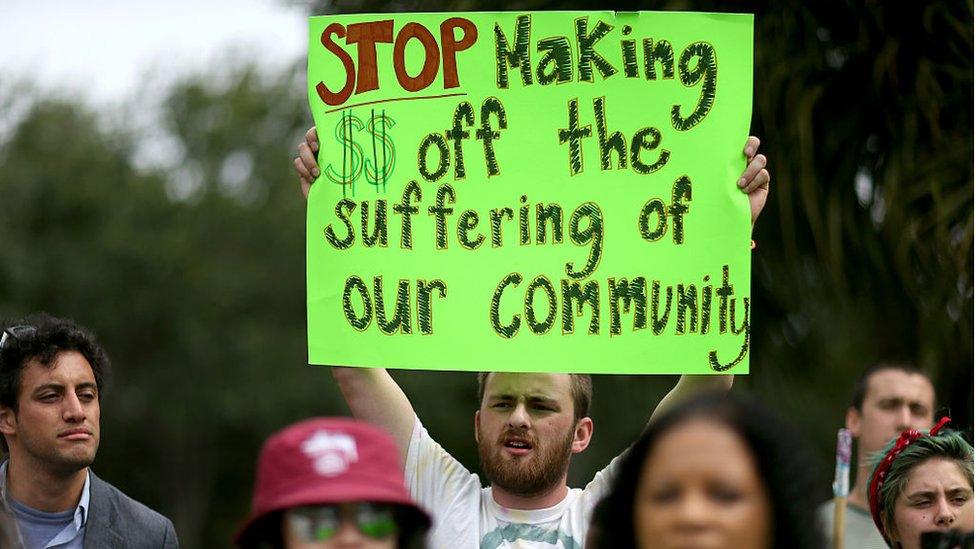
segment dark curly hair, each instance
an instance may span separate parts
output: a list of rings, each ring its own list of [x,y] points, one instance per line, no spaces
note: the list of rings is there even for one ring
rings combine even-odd
[[[638,482],[646,459],[663,436],[691,420],[705,418],[727,427],[741,437],[751,451],[770,500],[773,530],[773,548],[822,549],[825,545],[817,513],[817,490],[814,483],[815,473],[809,462],[810,451],[805,443],[767,408],[754,399],[721,393],[707,393],[679,405],[652,422],[644,433],[622,459],[610,493],[597,505],[593,518],[592,546],[601,549],[635,549],[634,506]]]
[[[23,369],[32,360],[46,367],[52,366],[59,353],[74,350],[84,356],[92,369],[100,399],[107,380],[110,364],[107,354],[96,340],[92,332],[70,320],[55,317],[45,313],[36,313],[21,319],[3,322],[0,332],[6,334],[0,353],[0,405],[18,412],[18,397]],[[0,444],[5,452],[8,450],[5,438],[0,437]]]

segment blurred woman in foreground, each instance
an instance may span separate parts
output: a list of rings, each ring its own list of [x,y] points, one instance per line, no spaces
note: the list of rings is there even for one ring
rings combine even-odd
[[[972,534],[974,528],[973,485],[973,448],[958,432],[942,429],[950,420],[944,417],[927,435],[914,430],[906,431],[890,442],[876,460],[868,491],[868,500],[874,520],[889,546],[910,549],[922,548],[923,533],[934,532],[928,536],[951,538],[953,533]],[[940,544],[947,547],[957,546]]]
[[[697,398],[676,407],[654,421],[623,458],[612,492],[596,507],[590,547],[655,549],[659,548],[758,549],[781,548],[811,549],[824,547],[816,514],[817,497],[806,446],[765,407],[750,399],[716,393]]]

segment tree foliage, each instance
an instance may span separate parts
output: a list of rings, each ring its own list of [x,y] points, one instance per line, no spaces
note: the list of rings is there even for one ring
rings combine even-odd
[[[261,438],[288,422],[317,413],[345,413],[323,370],[305,367],[304,279],[304,208],[289,160],[305,126],[301,77],[297,70],[267,78],[242,68],[223,86],[193,79],[173,86],[164,104],[162,134],[174,140],[180,153],[175,165],[139,172],[132,163],[138,137],[123,130],[104,129],[97,114],[56,99],[36,101],[0,148],[0,233],[3,241],[0,263],[0,317],[17,317],[38,309],[75,319],[99,333],[115,365],[114,383],[103,402],[103,442],[95,467],[105,478],[173,518],[187,547],[223,546],[248,508],[253,466]]]

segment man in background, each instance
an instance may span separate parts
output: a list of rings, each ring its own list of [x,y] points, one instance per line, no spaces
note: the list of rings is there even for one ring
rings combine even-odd
[[[884,549],[888,547],[872,520],[867,500],[867,489],[871,476],[870,457],[884,448],[885,444],[905,430],[910,429],[927,432],[933,425],[935,393],[933,385],[929,377],[910,363],[899,361],[881,361],[867,368],[856,382],[853,400],[846,414],[846,427],[857,441],[857,465],[855,482],[848,497],[845,518],[845,548]],[[834,502],[832,498],[821,506],[822,523],[825,527],[828,539],[833,539]]]
[[[0,466],[0,506],[16,519],[21,543],[27,548],[177,548],[178,544],[173,525],[169,520],[130,498],[95,475],[90,468],[98,448],[100,436],[100,399],[109,365],[108,356],[90,332],[70,321],[41,314],[3,325],[0,336],[0,443],[8,457]]]

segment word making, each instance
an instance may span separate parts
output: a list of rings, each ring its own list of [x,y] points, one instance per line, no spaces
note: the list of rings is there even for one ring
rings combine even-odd
[[[571,34],[540,38],[535,45],[536,61],[533,65],[531,44],[532,16],[525,14],[517,16],[513,32],[507,32],[497,21],[493,30],[493,45],[495,84],[499,90],[508,89],[513,81],[520,81],[522,86],[563,84],[573,81],[594,83],[597,73],[604,81],[620,75],[627,79],[642,79],[650,81],[677,79],[686,87],[700,86],[698,101],[690,111],[683,113],[680,104],[671,107],[671,123],[676,130],[685,131],[699,124],[711,110],[715,100],[718,70],[718,62],[713,46],[704,40],[688,44],[676,59],[675,49],[669,41],[643,37],[639,47],[630,25],[615,26],[599,18],[594,22],[588,17],[575,18]],[[471,20],[461,17],[448,17],[432,30],[417,21],[406,22],[395,34],[393,18],[345,25],[335,21],[326,26],[320,37],[321,46],[342,64],[344,77],[341,89],[334,90],[321,80],[314,86],[320,99],[327,106],[343,105],[354,95],[374,93],[389,97],[403,92],[417,93],[434,84],[440,72],[443,91],[463,87],[458,69],[459,53],[474,49],[479,39],[478,27]],[[413,40],[423,47],[423,63],[417,75],[411,75],[407,68],[407,48]],[[391,89],[393,82],[381,82],[378,67],[385,63],[392,64],[399,90]],[[609,43],[600,43],[614,35],[619,36],[619,64],[611,60],[617,55],[608,54]],[[394,44],[388,60],[379,58],[378,44]],[[345,48],[355,49],[355,60],[338,41],[344,39]]]

